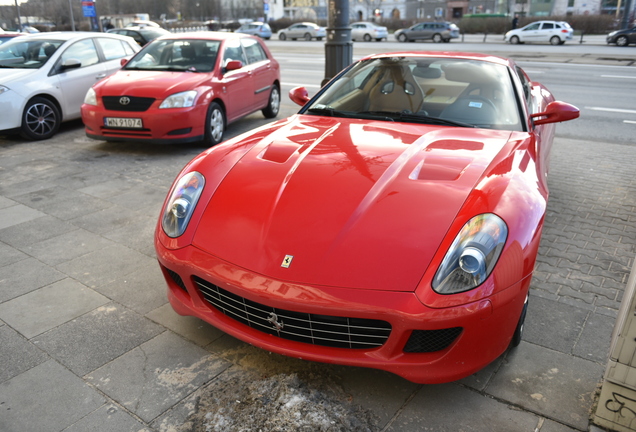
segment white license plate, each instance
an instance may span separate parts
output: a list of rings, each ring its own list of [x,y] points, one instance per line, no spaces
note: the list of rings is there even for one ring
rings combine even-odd
[[[107,118],[109,117],[103,119],[106,127],[120,128],[143,128],[142,119],[140,118]]]

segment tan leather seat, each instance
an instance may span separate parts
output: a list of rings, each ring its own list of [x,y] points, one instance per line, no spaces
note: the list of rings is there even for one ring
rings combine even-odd
[[[386,66],[376,85],[370,90],[369,97],[370,101],[369,108],[370,111],[382,111],[401,112],[403,111],[418,112],[423,102],[424,97],[421,89],[415,80],[409,67],[398,64],[386,65]]]

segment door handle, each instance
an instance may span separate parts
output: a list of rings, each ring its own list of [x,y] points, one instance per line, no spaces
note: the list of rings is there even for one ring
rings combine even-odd
[[[99,80],[105,78],[107,76],[104,72],[103,74],[99,74],[94,78],[97,80]]]

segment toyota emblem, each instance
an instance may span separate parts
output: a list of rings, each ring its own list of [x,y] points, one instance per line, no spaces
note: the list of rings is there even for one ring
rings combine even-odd
[[[130,102],[130,98],[125,96],[124,96],[119,99],[119,103],[122,105],[128,105]]]

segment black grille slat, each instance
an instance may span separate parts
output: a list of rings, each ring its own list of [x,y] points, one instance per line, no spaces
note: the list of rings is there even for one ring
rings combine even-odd
[[[411,353],[419,353],[434,352],[442,350],[446,348],[460,335],[463,330],[461,327],[450,328],[437,330],[414,330],[409,338],[404,348],[404,352]]]
[[[127,98],[129,102],[125,105],[120,103],[122,96],[103,96],[102,99],[104,106],[107,110],[134,112],[143,112],[149,109],[156,99],[154,98],[136,97],[128,96]]]
[[[368,349],[382,346],[390,335],[391,327],[388,321],[330,316],[305,313],[274,308],[240,297],[215,285],[195,277],[194,280],[200,292],[208,303],[227,316],[260,331],[286,339],[323,346],[357,349]],[[282,323],[283,327],[278,331],[268,319],[272,313],[276,314],[278,323]]]

